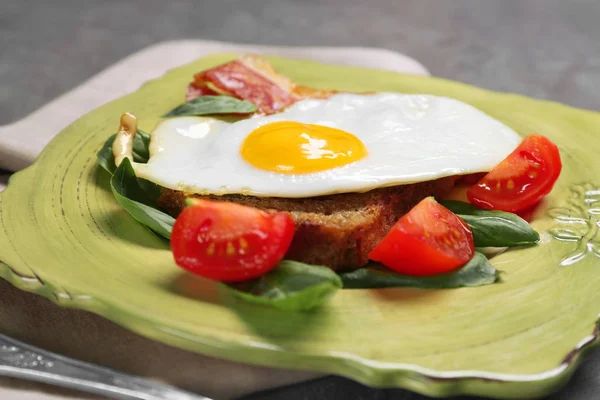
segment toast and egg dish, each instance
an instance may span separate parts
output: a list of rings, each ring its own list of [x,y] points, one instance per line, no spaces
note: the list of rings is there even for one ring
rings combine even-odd
[[[247,281],[265,274],[285,260],[329,268],[337,272],[364,268],[372,260],[396,272],[416,276],[443,275],[472,262],[480,267],[488,261],[475,250],[476,246],[506,247],[535,243],[540,237],[525,221],[512,213],[530,210],[551,190],[562,168],[557,147],[543,136],[535,134],[522,139],[513,129],[472,106],[455,99],[427,94],[377,93],[345,93],[296,85],[257,56],[244,57],[196,74],[186,91],[187,102],[169,112],[145,139],[147,158],[134,163],[134,143],[139,132],[136,116],[125,112],[121,118],[120,129],[110,144],[115,167],[132,169],[119,175],[149,181],[161,192],[152,205],[167,214],[140,217],[140,212],[128,210],[140,223],[158,217],[163,235],[169,239],[177,265],[207,278],[229,282]],[[475,176],[481,179],[467,191],[470,204],[439,203],[462,178]],[[490,284],[497,279],[496,271],[492,273]],[[503,234],[489,234],[499,228]]]
[[[327,99],[308,99],[299,101],[284,111],[268,116],[260,116],[231,123],[203,117],[184,117],[163,121],[151,134],[150,158],[147,164],[133,164],[137,176],[166,187],[157,205],[175,217],[184,208],[186,197],[224,200],[253,206],[266,211],[286,211],[292,215],[297,229],[286,258],[338,269],[361,267],[367,263],[369,253],[398,219],[424,198],[430,196],[441,198],[448,193],[458,176],[489,171],[510,153],[521,140],[514,131],[471,106],[452,99],[433,96],[384,93],[372,95],[337,94]]]

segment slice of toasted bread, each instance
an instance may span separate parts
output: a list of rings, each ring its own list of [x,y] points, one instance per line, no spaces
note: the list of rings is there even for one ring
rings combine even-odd
[[[381,240],[397,220],[419,202],[427,196],[441,197],[448,193],[454,185],[457,177],[449,177],[427,182],[378,189],[363,193],[348,193],[306,198],[270,198],[239,195],[210,196],[188,195],[180,191],[165,189],[158,201],[158,206],[173,216],[177,216],[185,206],[186,197],[195,197],[213,200],[228,201],[251,206],[270,212],[283,211],[290,213],[296,225],[295,236],[285,258],[313,264],[327,266],[335,270],[360,268],[368,262],[368,254]]]

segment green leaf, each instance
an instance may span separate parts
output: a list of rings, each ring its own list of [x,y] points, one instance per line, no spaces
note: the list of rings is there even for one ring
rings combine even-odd
[[[339,276],[329,268],[320,266],[311,265],[289,260],[282,260],[279,265],[268,273],[258,278],[245,282],[223,285],[236,296],[246,301],[275,307],[287,310],[311,310],[321,305],[340,288],[342,288],[342,282]]]
[[[539,241],[539,235],[526,221],[515,214],[506,212],[482,209],[465,202],[448,200],[439,203],[462,218],[470,227],[472,231],[476,247],[509,247],[523,245],[533,244]]]
[[[256,106],[253,104],[247,101],[228,96],[206,96],[201,96],[185,103],[177,107],[166,114],[162,117],[188,116],[192,116],[218,114],[244,114],[256,112]]]
[[[133,142],[133,153],[134,161],[140,163],[148,163],[149,157],[150,135],[140,130],[138,130]],[[112,135],[104,144],[97,154],[98,164],[112,175],[116,170],[112,148],[113,143],[116,135]],[[142,179],[138,179],[139,184],[144,190],[153,204],[154,204],[160,195],[161,187],[152,182]]]
[[[149,151],[151,136],[145,132],[138,129],[133,141],[133,156],[135,162],[143,163],[147,163],[150,157]]]
[[[154,206],[152,207],[156,207],[157,202],[160,196],[162,191],[162,187],[153,182],[147,180],[142,178],[137,178],[139,185],[144,191],[146,193],[148,202]]]
[[[479,253],[475,253],[474,257],[466,264],[458,270],[448,273],[440,274],[424,277],[411,276],[399,274],[378,264],[377,266],[370,266],[353,271],[340,274],[345,289],[385,288],[392,287],[436,288],[436,289],[480,286],[495,283],[498,278],[498,273],[485,256]]]
[[[135,162],[144,163],[148,163],[149,155],[150,135],[140,130],[138,130],[133,142],[133,156]],[[111,174],[115,173],[116,167],[114,161],[114,156],[112,150],[112,146],[116,135],[112,135],[107,140],[97,154],[98,164]]]
[[[128,158],[125,158],[119,167],[117,168],[112,177],[110,183],[112,191],[116,199],[123,208],[135,219],[142,224],[158,234],[168,239],[170,238],[172,229],[175,219],[169,215],[158,210],[155,205],[155,201],[140,183],[136,177],[135,172]]]
[[[100,166],[107,171],[112,175],[116,169],[114,161],[114,156],[112,150],[112,145],[115,139],[115,135],[111,135],[104,144],[102,148],[97,152],[97,161]]]

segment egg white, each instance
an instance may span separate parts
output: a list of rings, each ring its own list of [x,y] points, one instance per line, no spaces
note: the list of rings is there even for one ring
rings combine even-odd
[[[297,198],[348,192],[362,192],[381,187],[427,181],[448,176],[489,171],[509,154],[522,140],[515,131],[472,106],[454,99],[429,95],[409,95],[393,93],[382,93],[373,95],[339,94],[325,100],[311,99],[300,101],[282,113],[269,116],[256,117],[232,123],[201,117],[180,117],[161,122],[152,133],[151,156],[148,164],[133,164],[139,176],[171,189],[204,194],[244,194],[258,196]],[[367,157],[348,165],[321,172],[293,175],[270,172],[253,167],[240,156],[240,147],[247,135],[258,127],[276,121],[294,121],[338,128],[357,136],[367,148]]]

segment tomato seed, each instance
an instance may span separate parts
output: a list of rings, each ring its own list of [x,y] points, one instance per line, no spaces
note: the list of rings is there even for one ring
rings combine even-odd
[[[235,255],[236,252],[234,247],[232,243],[227,241],[226,252],[228,256],[231,256]]]
[[[206,251],[207,255],[212,256],[214,255],[215,251],[215,243],[210,243]]]

